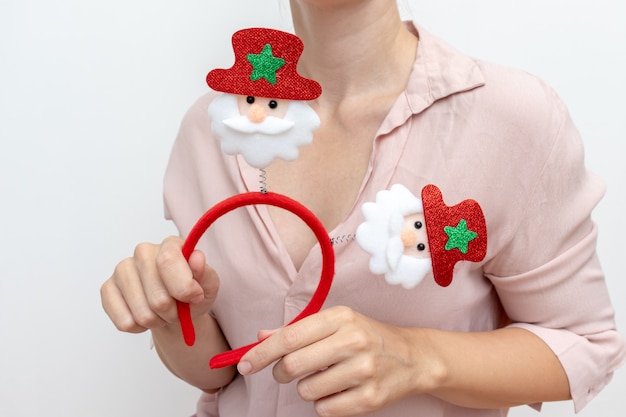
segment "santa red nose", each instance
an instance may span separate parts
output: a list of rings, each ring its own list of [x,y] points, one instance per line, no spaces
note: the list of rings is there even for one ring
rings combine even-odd
[[[254,123],[262,123],[265,119],[267,115],[266,112],[262,106],[258,104],[253,104],[249,107],[248,111],[247,116],[250,121]]]

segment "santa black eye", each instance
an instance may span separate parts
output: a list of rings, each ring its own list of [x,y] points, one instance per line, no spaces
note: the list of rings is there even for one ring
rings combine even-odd
[[[275,100],[271,100],[270,102],[269,100],[268,106],[272,109],[276,109],[278,105],[278,104]]]
[[[418,244],[417,247],[418,251],[424,251],[426,248],[426,246],[422,243]]]
[[[415,229],[421,229],[423,227],[423,223],[420,221],[416,221],[414,224]]]
[[[247,96],[246,100],[248,104],[253,104],[255,101],[255,97],[251,96]]]

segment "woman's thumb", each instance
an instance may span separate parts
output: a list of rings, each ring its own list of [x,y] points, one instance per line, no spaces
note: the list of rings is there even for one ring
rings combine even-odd
[[[212,302],[216,297],[219,286],[219,279],[215,271],[206,264],[206,259],[204,255],[201,251],[195,250],[190,256],[188,261],[194,280],[198,282],[203,292],[191,300],[191,304],[198,304],[209,300]]]

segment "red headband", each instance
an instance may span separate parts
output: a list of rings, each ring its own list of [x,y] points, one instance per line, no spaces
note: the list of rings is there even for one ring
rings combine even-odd
[[[322,256],[322,270],[318,286],[307,306],[288,325],[292,324],[320,310],[329,292],[334,274],[334,251],[328,233],[318,218],[308,209],[300,203],[284,195],[272,193],[249,192],[230,197],[217,204],[207,211],[197,222],[191,230],[182,248],[183,256],[188,260],[198,241],[212,223],[223,215],[237,208],[249,205],[261,204],[275,206],[290,211],[302,219],[313,231],[320,245]],[[216,355],[210,360],[209,365],[212,369],[225,367],[237,364],[243,355],[262,341],[259,341],[248,345]],[[191,317],[189,304],[177,301],[178,314],[184,340],[189,347],[195,343],[195,331]]]

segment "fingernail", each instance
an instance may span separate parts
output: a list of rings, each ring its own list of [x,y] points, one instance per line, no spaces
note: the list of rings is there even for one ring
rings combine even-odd
[[[246,361],[243,361],[238,363],[237,368],[238,372],[242,375],[246,375],[250,373],[252,370],[252,366],[250,362]]]

